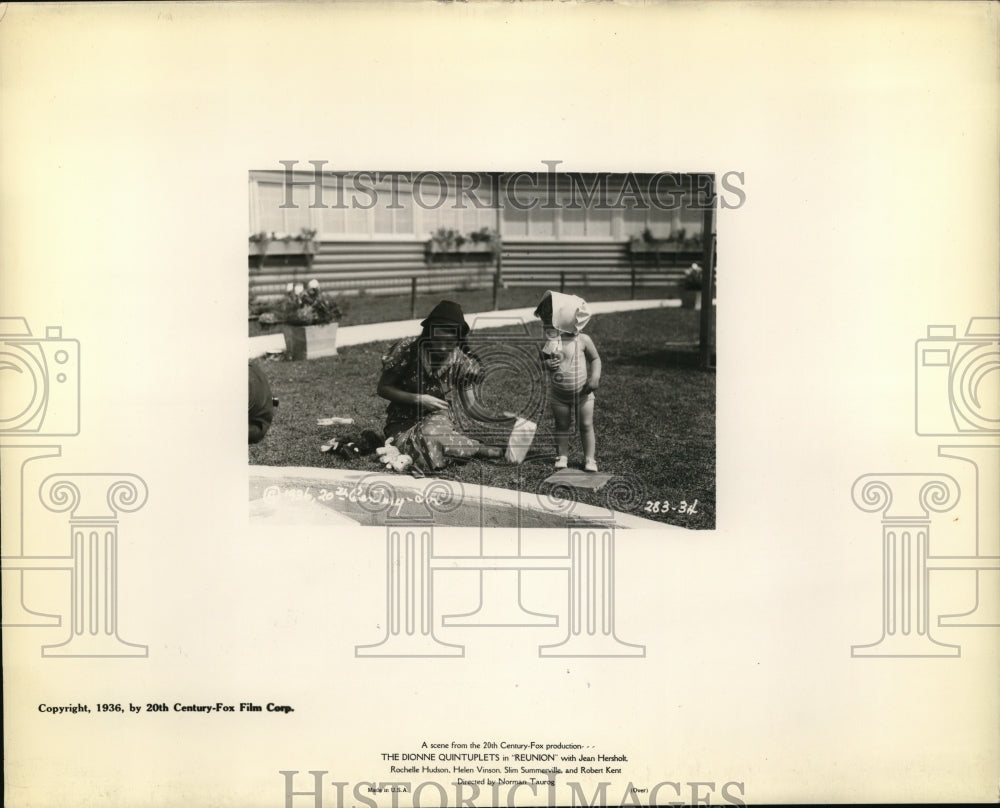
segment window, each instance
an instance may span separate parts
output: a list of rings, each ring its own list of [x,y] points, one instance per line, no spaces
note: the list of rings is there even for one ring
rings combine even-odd
[[[297,207],[290,207],[279,209],[285,216],[284,232],[296,236],[303,228],[312,228],[312,219],[310,206],[315,200],[315,189],[311,187],[293,186],[291,203]],[[287,200],[281,200],[283,204]]]
[[[411,194],[399,189],[394,200],[392,190],[388,187],[377,189],[376,205],[373,210],[374,220],[374,231],[376,235],[414,235],[413,199]]]
[[[555,235],[556,209],[546,209],[540,206],[532,209],[528,214],[528,232],[531,237],[546,238],[553,238]]]
[[[561,217],[560,237],[565,238],[583,237],[586,233],[585,228],[585,211],[583,207],[577,208],[569,208],[564,206],[570,202],[568,197],[561,201],[561,208],[559,212]]]
[[[591,208],[586,210],[586,235],[589,237],[596,237],[611,238],[613,235],[613,217],[614,211],[610,209],[606,210],[602,210],[597,208]]]
[[[502,235],[505,237],[526,237],[528,234],[528,212],[520,210],[509,205],[505,205],[502,210]]]
[[[369,223],[369,210],[364,207],[370,205],[371,199],[367,193],[355,191],[349,187],[344,192],[344,203],[347,207],[345,211],[345,234],[351,236],[361,236],[370,237],[372,232]]]
[[[656,207],[651,206],[646,212],[647,226],[656,238],[664,239],[670,236],[673,231],[674,212],[662,210]]]
[[[326,175],[322,198],[327,207],[310,208],[317,191],[311,184],[295,185],[289,190],[295,207],[282,207],[289,191],[276,175],[251,178],[256,185],[251,194],[256,231],[296,236],[303,228],[315,228],[321,237],[356,239],[426,239],[439,228],[453,229],[466,236],[483,228],[497,228],[498,210],[491,206],[491,187],[483,185],[473,195],[466,183],[462,188],[462,208],[456,208],[460,189],[447,177],[443,186],[437,174],[423,174],[418,198],[406,181],[397,181],[394,207],[391,183],[381,183],[374,189],[369,178],[358,191],[351,176]],[[690,193],[685,195],[680,210],[664,210],[650,203],[644,207],[629,207],[627,194],[621,207],[601,209],[597,204],[618,199],[614,180],[603,191],[590,194],[589,200],[576,193],[577,208],[569,208],[570,190],[566,183],[557,186],[557,208],[544,208],[550,193],[543,174],[537,178],[521,177],[515,187],[505,187],[516,196],[501,199],[500,226],[503,237],[518,240],[624,240],[641,235],[648,228],[656,239],[665,239],[684,229],[688,237],[701,232],[704,211],[692,209]],[[639,188],[631,196],[646,195],[646,181],[640,177]],[[660,200],[665,200],[666,186],[660,189]],[[585,185],[591,189],[592,178]]]
[[[321,236],[325,234],[340,235],[346,233],[346,213],[344,207],[334,207],[335,201],[326,202],[330,207],[317,210],[318,216],[318,223],[317,228]]]
[[[623,212],[623,235],[626,239],[635,236],[641,236],[644,230],[647,226],[647,211],[644,209],[632,208],[626,208]]]
[[[258,231],[280,234],[285,232],[284,212],[279,206],[283,203],[284,193],[283,186],[276,184],[268,184],[260,183],[258,187]]]

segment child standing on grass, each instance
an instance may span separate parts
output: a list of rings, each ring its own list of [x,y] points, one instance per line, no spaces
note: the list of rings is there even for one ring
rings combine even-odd
[[[599,386],[601,375],[601,359],[591,338],[581,333],[591,316],[583,299],[577,296],[547,291],[534,313],[543,323],[546,340],[542,348],[542,359],[549,381],[549,398],[554,416],[557,453],[555,469],[567,469],[573,415],[575,414],[583,446],[585,471],[596,472],[596,440],[593,422],[595,392]]]

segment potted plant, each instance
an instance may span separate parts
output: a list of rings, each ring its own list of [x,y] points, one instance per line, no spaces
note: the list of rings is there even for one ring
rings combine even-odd
[[[425,246],[425,258],[427,263],[442,262],[451,254],[457,252],[456,238],[459,234],[454,229],[441,227],[434,231]]]
[[[305,255],[307,264],[311,264],[311,259],[315,252],[316,246],[315,237],[317,233],[316,229],[302,227],[297,235],[285,234],[281,236],[263,231],[249,236],[250,254],[258,256],[262,267],[265,255],[279,256],[298,255]]]
[[[632,235],[629,239],[629,248],[632,253],[659,253],[665,240],[657,239],[648,226],[639,235]]]
[[[425,245],[425,259],[428,264],[455,261],[462,263],[468,258],[473,261],[485,262],[492,261],[500,250],[500,238],[497,231],[484,227],[466,234],[450,228],[439,228],[433,232]]]
[[[499,250],[501,241],[499,231],[487,227],[483,227],[478,230],[470,231],[468,238],[471,243],[469,249],[476,252],[495,252]]]
[[[269,313],[260,315],[260,322],[280,324],[284,333],[287,351],[291,359],[308,359],[336,355],[336,337],[338,325],[343,313],[337,302],[322,292],[318,281],[313,279],[307,285],[289,283],[285,295]]]
[[[685,272],[682,284],[682,307],[686,309],[701,309],[701,295],[703,279],[702,267],[698,263],[694,263]]]

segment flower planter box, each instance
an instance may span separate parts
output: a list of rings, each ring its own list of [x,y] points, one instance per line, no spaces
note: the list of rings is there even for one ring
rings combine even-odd
[[[285,337],[286,349],[290,357],[294,360],[318,358],[337,354],[336,339],[338,323],[332,323],[324,325],[300,326],[284,324],[282,328]]]
[[[697,290],[682,290],[682,308],[689,309],[700,310],[701,306],[701,291]]]
[[[627,253],[630,260],[640,266],[680,265],[688,262],[700,260],[703,253],[693,240],[688,240],[684,243],[664,241],[653,243],[638,241],[631,241],[627,246]]]
[[[427,264],[478,263],[493,263],[496,259],[496,254],[491,248],[478,246],[473,247],[464,244],[462,248],[445,251],[435,250],[426,251],[425,258]]]
[[[313,254],[317,251],[313,242],[305,242],[301,240],[293,239],[286,242],[282,240],[269,241],[265,247],[258,243],[251,242],[249,246],[249,255],[258,257],[262,255],[269,256],[279,256]]]
[[[459,253],[480,252],[491,253],[494,249],[493,242],[476,242],[469,240],[458,246],[452,245],[444,249],[439,243],[430,242],[426,246],[427,252],[437,254],[448,254]]]
[[[465,240],[460,246],[454,244],[446,245],[433,241],[425,242],[425,251],[426,255],[443,256],[464,256],[468,254],[481,254],[492,256],[498,247],[493,241],[475,241]]]
[[[676,249],[675,242],[670,242],[664,240],[655,242],[635,241],[629,241],[629,250],[633,253],[651,253],[673,251]]]

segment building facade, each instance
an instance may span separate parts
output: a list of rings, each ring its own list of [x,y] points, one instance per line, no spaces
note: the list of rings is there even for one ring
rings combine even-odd
[[[712,175],[536,172],[333,172],[318,161],[312,166],[287,162],[284,169],[249,172],[249,231],[252,239],[295,245],[309,236],[312,253],[296,260],[293,250],[250,251],[251,289],[263,296],[279,294],[287,281],[311,273],[330,288],[346,292],[361,288],[376,294],[401,292],[413,279],[442,290],[451,282],[479,285],[499,274],[506,285],[551,285],[568,272],[580,282],[610,285],[636,284],[638,255],[640,282],[668,284],[700,249],[706,206],[713,206]],[[652,246],[655,261],[645,260]]]

